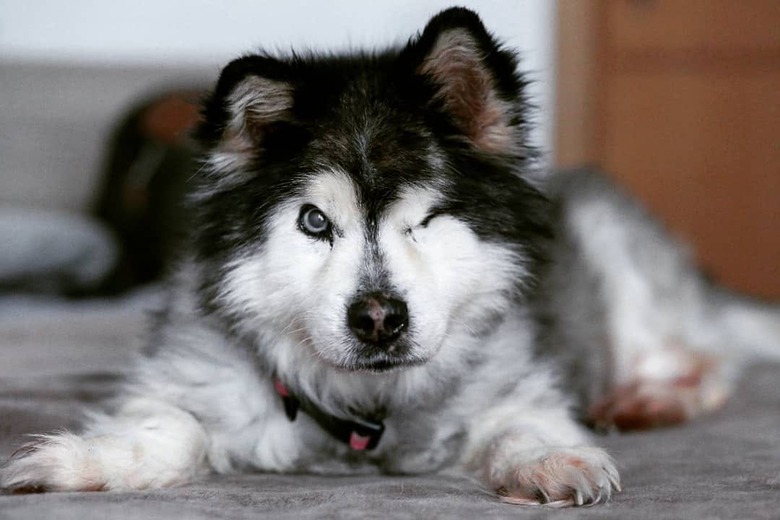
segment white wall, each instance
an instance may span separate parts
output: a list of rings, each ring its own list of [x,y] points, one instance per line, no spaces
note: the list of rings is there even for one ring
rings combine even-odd
[[[401,42],[420,29],[432,14],[455,3],[473,8],[481,14],[487,26],[511,46],[523,51],[525,69],[531,71],[539,81],[534,92],[542,107],[549,106],[552,36],[553,4],[550,0],[388,0],[155,0],[0,0],[0,60],[56,60],[108,64],[162,64],[219,65],[244,52],[260,47],[299,48],[304,47],[336,49],[369,45],[378,46]],[[546,122],[540,137],[543,143],[549,144]]]
[[[464,5],[480,12],[491,29],[517,47],[536,53],[548,49],[552,3],[548,0],[386,0],[202,0],[0,0],[0,46],[7,57],[56,57],[92,61],[155,62],[166,61],[219,62],[259,45],[344,47],[348,45],[371,45],[402,41],[419,28],[431,14],[452,5]]]

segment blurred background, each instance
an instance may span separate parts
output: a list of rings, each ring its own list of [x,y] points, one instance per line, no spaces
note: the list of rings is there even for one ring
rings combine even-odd
[[[661,217],[674,232],[693,245],[697,259],[706,271],[728,286],[765,297],[780,297],[780,0],[560,0],[556,14],[556,87],[554,155],[557,165],[599,164]]]
[[[0,290],[79,295],[122,291],[160,276],[177,223],[184,218],[173,204],[192,166],[186,133],[197,120],[196,102],[229,60],[254,49],[344,49],[402,43],[424,26],[430,16],[454,3],[440,0],[330,1],[283,0],[158,0],[152,4],[126,0],[0,0]],[[478,11],[489,29],[522,54],[523,69],[530,74],[536,108],[534,141],[545,151],[548,162],[561,166],[599,164],[641,199],[679,235],[693,244],[701,266],[729,286],[761,296],[780,298],[780,3],[776,0],[559,0],[455,1]]]

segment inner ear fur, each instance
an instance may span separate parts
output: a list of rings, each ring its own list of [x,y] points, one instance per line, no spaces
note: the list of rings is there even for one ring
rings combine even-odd
[[[222,72],[216,88],[204,108],[203,123],[198,136],[209,144],[227,152],[247,152],[261,146],[266,129],[273,123],[289,120],[293,101],[294,90],[292,84],[284,75],[285,64],[274,59],[262,56],[247,56],[231,62]]]
[[[499,46],[486,30],[475,13],[464,9],[454,8],[443,12],[432,19],[416,44],[423,49],[415,72],[427,79],[434,85],[434,101],[451,117],[455,125],[475,148],[486,152],[513,154],[520,144],[519,112],[520,90],[521,85],[516,70],[516,61],[513,55]]]
[[[289,111],[293,103],[293,88],[287,83],[258,76],[249,76],[238,84],[227,98],[228,119],[223,137],[223,142],[230,147],[247,147],[261,146],[265,131],[270,124],[287,120]]]

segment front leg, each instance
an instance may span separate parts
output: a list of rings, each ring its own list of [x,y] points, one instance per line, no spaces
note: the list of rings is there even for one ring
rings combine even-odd
[[[570,417],[566,409],[521,409],[507,406],[492,410],[482,416],[472,429],[471,448],[465,461],[467,468],[508,503],[527,505],[543,504],[558,507],[595,504],[609,499],[613,490],[620,490],[619,476],[612,459],[605,451],[590,444],[585,433]]]
[[[206,459],[209,442],[205,430],[192,415],[172,405],[147,398],[133,398],[128,400],[111,416],[95,417],[91,426],[80,436],[68,433],[37,436],[35,440],[20,448],[0,471],[0,488],[19,492],[34,491],[77,491],[132,490],[172,486],[186,482],[207,470]]]

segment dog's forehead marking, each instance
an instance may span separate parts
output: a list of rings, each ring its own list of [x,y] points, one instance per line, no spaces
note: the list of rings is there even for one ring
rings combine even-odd
[[[419,226],[429,214],[432,207],[436,205],[442,196],[440,191],[432,187],[408,186],[400,186],[398,191],[389,203],[375,216],[378,220],[374,223],[366,222],[366,239],[364,245],[360,284],[365,290],[374,291],[378,290],[405,293],[403,286],[398,284],[399,278],[399,263],[391,261],[399,255],[407,256],[414,262],[419,262],[419,255],[408,239],[411,235],[411,230]],[[365,219],[371,219],[372,215],[366,215]]]
[[[334,168],[321,170],[313,176],[305,192],[307,199],[327,214],[329,218],[336,219],[341,226],[346,226],[357,221],[360,217],[360,206],[355,185],[346,173]]]
[[[390,206],[386,215],[386,220],[392,225],[397,225],[405,228],[417,226],[443,198],[441,185],[434,186],[430,186],[408,186],[401,189],[397,200]]]
[[[418,226],[442,200],[446,182],[440,180],[423,185],[400,185],[394,195],[388,197],[386,205],[376,200],[370,202],[361,199],[365,194],[361,188],[349,174],[336,167],[324,167],[312,176],[304,193],[306,201],[318,207],[340,228],[359,230],[368,233],[368,242],[375,242],[374,234],[377,226],[390,226],[395,229],[404,230]]]

